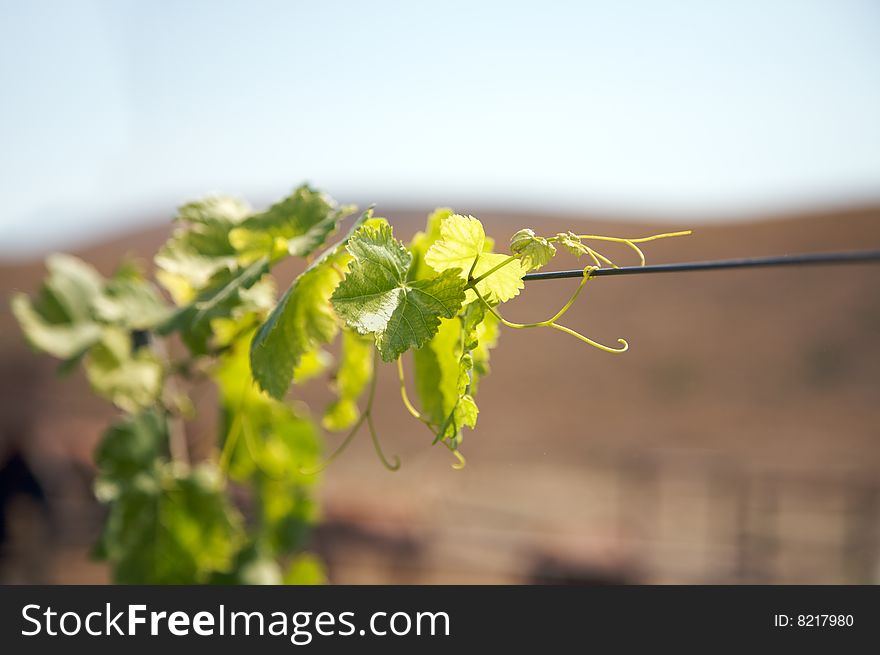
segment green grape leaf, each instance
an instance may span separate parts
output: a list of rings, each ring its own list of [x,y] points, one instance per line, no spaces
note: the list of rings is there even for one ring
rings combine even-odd
[[[276,398],[283,398],[292,382],[295,368],[306,353],[332,340],[338,329],[335,316],[329,303],[329,298],[341,278],[336,268],[343,260],[344,255],[337,254],[311,266],[295,279],[276,307],[254,337],[251,347],[251,365],[255,379],[261,388]]]
[[[567,249],[567,250],[578,258],[583,255],[588,253],[587,247],[583,244],[578,236],[571,232],[559,233],[556,236],[558,243]]]
[[[321,423],[327,430],[340,431],[350,428],[360,416],[357,402],[373,375],[373,344],[371,340],[362,336],[351,330],[345,330],[342,337],[341,356],[339,366],[336,373],[335,386],[337,397],[326,409]]]
[[[141,474],[153,475],[157,472],[156,467],[166,454],[168,441],[167,425],[163,416],[155,410],[148,410],[137,415],[127,417],[111,425],[104,433],[95,453],[95,460],[98,470],[98,476],[95,486],[100,501],[107,502],[114,499]]]
[[[92,306],[103,290],[103,279],[91,266],[72,256],[53,253],[47,259],[48,274],[34,303],[24,294],[12,295],[11,308],[29,344],[35,349],[65,360],[75,361],[101,338],[102,328],[94,316]]]
[[[179,305],[186,304],[193,300],[198,291],[206,287],[214,276],[223,271],[231,271],[238,266],[238,253],[229,241],[229,232],[253,212],[246,203],[234,198],[223,196],[211,196],[199,201],[188,203],[179,209],[175,220],[179,225],[170,238],[160,249],[155,257],[155,262],[158,268],[157,277]]]
[[[225,226],[238,225],[254,212],[249,204],[238,198],[217,194],[213,194],[196,201],[189,202],[179,207],[175,221],[195,225],[199,224],[219,227],[223,227],[222,233],[228,232]],[[222,240],[216,241],[210,233],[200,233],[195,239],[195,244],[200,252],[212,255],[221,254],[214,249],[219,247],[221,252],[228,252],[227,246],[222,244]]]
[[[170,309],[164,302],[156,289],[131,262],[125,262],[109,280],[104,280],[92,267],[70,255],[52,255],[47,260],[48,275],[35,302],[20,293],[12,297],[12,308],[31,346],[63,359],[62,372],[72,369],[87,351],[105,337],[107,326],[128,330],[146,330],[159,324],[170,316]],[[97,358],[104,360],[100,353]]]
[[[343,247],[360,226],[372,220],[372,209],[367,209],[354,223],[346,236],[340,241],[328,249],[295,279],[282,298],[255,335],[251,347],[251,367],[254,378],[260,387],[276,398],[282,398],[289,388],[294,376],[294,370],[305,353],[331,341],[338,331],[337,321],[330,303],[330,297],[340,279],[339,269],[350,259]]]
[[[48,293],[42,292],[35,305],[25,294],[17,293],[12,296],[11,308],[29,344],[36,350],[44,352],[61,359],[76,362],[80,356],[101,337],[101,326],[95,322],[53,322],[54,309],[58,306]]]
[[[101,539],[100,552],[111,564],[114,581],[123,584],[193,584],[207,582],[214,573],[230,570],[244,538],[241,518],[231,505],[224,492],[222,475],[213,467],[202,465],[190,471],[183,471],[169,464],[163,467],[155,477],[141,476],[113,502]]]
[[[340,206],[329,196],[302,184],[289,196],[264,212],[251,216],[230,232],[229,240],[244,262],[249,262],[264,256],[273,260],[285,254],[304,257],[316,251],[336,229],[340,220],[355,209],[351,206]]]
[[[498,320],[480,303],[468,304],[457,319],[442,322],[437,334],[426,346],[414,353],[416,388],[424,413],[435,427],[436,440],[444,440],[454,449],[462,442],[462,427],[475,427],[479,410],[472,395],[476,393],[479,377],[488,374],[489,349],[495,346],[498,335]]]
[[[267,258],[262,258],[241,269],[231,272],[227,271],[215,277],[211,285],[198,294],[195,300],[180,309],[158,329],[161,334],[167,334],[176,330],[180,332],[183,340],[194,354],[203,354],[207,352],[213,333],[212,322],[218,319],[231,318],[244,309],[258,309],[252,306],[253,295],[249,295],[248,291],[260,282],[269,269]]]
[[[171,314],[171,310],[162,299],[158,291],[144,276],[143,272],[131,262],[124,262],[120,268],[107,282],[101,295],[96,298],[93,304],[96,314],[102,321],[136,330],[145,330],[153,328],[167,320]]]
[[[436,441],[445,440],[454,448],[460,444],[462,428],[476,426],[478,408],[472,396],[473,357],[471,350],[477,347],[476,335],[479,321],[483,316],[483,304],[468,305],[462,316],[442,322],[437,334],[426,346],[414,353],[416,388],[424,413],[435,427]]]
[[[457,269],[461,278],[467,281],[470,271],[475,279],[508,260],[509,256],[485,251],[487,241],[482,224],[474,217],[454,214],[442,220],[440,227],[441,239],[435,242],[428,250],[424,261],[438,273]],[[518,260],[514,259],[477,284],[476,288],[487,301],[493,303],[505,302],[516,296],[524,286],[522,279],[526,272]],[[469,290],[465,303],[471,302],[476,296]],[[479,254],[479,259],[473,264]]]
[[[73,256],[65,254],[52,254],[47,259],[47,267],[49,274],[46,284],[53,292],[55,298],[66,316],[73,322],[89,320],[92,316],[92,303],[103,291],[104,280],[101,276],[92,266]]]
[[[383,361],[393,361],[401,354],[410,348],[419,348],[433,335],[439,323],[439,317],[449,318],[458,312],[464,299],[463,282],[453,269],[431,280],[418,280],[400,287],[401,291],[392,296],[387,296],[386,301],[394,302],[394,308],[382,330],[377,336],[377,346]]]
[[[440,427],[454,409],[459,397],[458,393],[461,350],[461,321],[455,318],[442,321],[437,333],[426,346],[413,353],[416,391],[420,399],[422,413],[435,425]]]
[[[350,240],[347,247],[353,258],[346,275],[333,294],[331,301],[337,313],[348,325],[362,334],[372,333],[376,335],[377,347],[384,361],[393,361],[409,348],[419,348],[436,333],[441,317],[452,318],[460,310],[464,295],[465,282],[456,269],[448,270],[433,278],[411,281],[406,279],[412,257],[400,241],[394,239],[389,225],[364,226]]]
[[[533,230],[528,228],[517,231],[512,237],[510,242],[511,252],[520,255],[520,260],[527,271],[537,270],[548,263],[556,254],[556,247],[544,237],[536,236]]]
[[[133,349],[131,336],[129,332],[120,328],[106,327],[100,341],[92,347],[85,359],[85,372],[93,390],[98,394],[110,400],[118,407],[127,412],[134,413],[146,408],[155,403],[161,394],[163,379],[163,368],[161,363],[151,351],[145,348]]]

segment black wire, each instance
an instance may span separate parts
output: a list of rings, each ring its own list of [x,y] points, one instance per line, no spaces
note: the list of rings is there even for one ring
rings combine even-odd
[[[708,270],[806,265],[829,265],[871,263],[880,263],[880,250],[822,253],[782,256],[737,259],[640,266],[633,266],[613,268],[597,268],[592,271],[591,277],[599,277],[638,274],[699,271]],[[523,279],[529,281],[570,278],[579,278],[583,276],[583,269],[542,272],[526,274]]]

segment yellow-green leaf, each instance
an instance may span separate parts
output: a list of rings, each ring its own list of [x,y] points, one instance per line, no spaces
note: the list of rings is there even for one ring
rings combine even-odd
[[[505,255],[485,252],[486,239],[483,227],[479,220],[471,216],[453,214],[443,220],[440,226],[441,237],[428,250],[425,256],[425,262],[437,272],[457,269],[461,278],[467,281],[469,272],[475,279],[503,263],[505,264],[477,284],[476,288],[489,303],[505,302],[516,296],[523,287],[522,278],[526,272],[518,260]],[[471,302],[476,296],[469,291],[465,302]]]
[[[408,281],[406,276],[413,258],[400,241],[393,238],[390,226],[384,224],[376,226],[366,225],[350,238],[347,248],[353,257],[345,277],[334,292],[331,300],[337,313],[348,325],[362,334],[375,333],[377,346],[384,361],[393,361],[409,348],[419,348],[436,333],[441,317],[450,318],[457,314],[464,298],[465,283],[456,270],[445,271],[434,278]]]
[[[537,236],[532,229],[527,228],[518,231],[512,237],[510,242],[511,250],[514,254],[520,255],[520,260],[527,271],[536,270],[548,263],[555,255],[556,251],[555,246],[545,238]]]
[[[101,339],[90,351],[85,360],[86,375],[94,391],[110,400],[122,410],[133,413],[153,405],[160,396],[163,379],[163,371],[161,363],[148,348],[133,349],[131,336],[126,330],[115,328],[105,328]]]

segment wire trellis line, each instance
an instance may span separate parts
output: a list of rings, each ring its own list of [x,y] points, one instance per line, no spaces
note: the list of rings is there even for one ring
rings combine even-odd
[[[880,263],[880,250],[819,253],[706,261],[609,268],[593,268],[590,274],[590,278],[639,274],[684,272],[729,269],[816,265],[834,265]],[[522,280],[531,281],[573,278],[581,278],[584,274],[583,269],[530,273],[525,275]]]

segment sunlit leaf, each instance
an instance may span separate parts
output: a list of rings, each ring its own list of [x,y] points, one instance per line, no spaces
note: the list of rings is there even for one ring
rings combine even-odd
[[[337,270],[339,264],[344,263],[345,253],[323,259],[298,276],[279,302],[276,308],[256,333],[251,348],[251,360],[255,378],[260,387],[278,399],[286,393],[293,378],[295,368],[306,353],[332,340],[338,329],[335,316],[329,302],[329,298],[341,278]]]
[[[181,207],[175,220],[179,226],[154,258],[159,271],[156,275],[178,304],[185,304],[191,301],[197,292],[206,287],[214,276],[222,271],[230,271],[236,267],[238,254],[229,241],[229,232],[252,212],[251,208],[241,200],[224,196],[211,196],[202,200],[189,203]]]
[[[375,333],[377,346],[384,361],[392,361],[409,348],[418,348],[435,334],[441,317],[452,318],[459,310],[464,297],[464,283],[457,270],[453,269],[433,278],[410,281],[406,277],[412,258],[402,243],[393,238],[390,226],[386,224],[374,227],[366,225],[352,237],[347,247],[354,259],[350,264],[344,280],[339,284],[331,299],[335,310],[348,325],[362,334]]]
[[[493,303],[504,302],[516,296],[523,287],[522,278],[526,271],[517,259],[509,260],[509,256],[485,251],[486,239],[482,224],[474,217],[454,214],[442,220],[440,227],[441,239],[436,241],[428,250],[424,261],[436,271],[441,272],[456,270],[461,278],[467,281],[469,273],[474,279],[500,266],[497,270],[477,284],[476,288],[486,300]],[[466,302],[470,302],[476,297],[469,290]]]
[[[569,252],[578,257],[588,253],[587,247],[583,244],[578,236],[571,232],[564,233],[558,233],[556,236],[560,245],[566,248]]]
[[[510,243],[511,250],[514,254],[518,254],[525,270],[529,271],[539,269],[550,261],[555,255],[556,251],[555,246],[545,238],[537,236],[532,229],[527,228],[518,231],[512,237]]]
[[[252,263],[247,267],[215,277],[211,285],[198,294],[195,300],[182,308],[160,327],[160,333],[167,334],[173,331],[179,331],[183,340],[194,353],[203,354],[208,350],[213,330],[211,321],[231,317],[243,306],[248,305],[250,298],[248,291],[260,281],[268,270],[268,261],[264,258]]]
[[[243,261],[248,262],[264,257],[274,259],[283,254],[305,257],[316,251],[337,227],[340,220],[355,209],[351,206],[340,206],[329,196],[303,184],[289,196],[263,212],[251,216],[230,232],[229,239]]]
[[[105,502],[116,498],[122,490],[133,482],[140,475],[155,476],[158,471],[157,467],[167,455],[168,434],[166,419],[156,410],[149,410],[142,413],[124,418],[111,425],[104,433],[95,453],[95,461],[98,468],[97,492],[100,499]]]
[[[254,377],[260,387],[276,398],[282,398],[290,386],[295,370],[304,354],[332,340],[338,331],[337,320],[330,303],[330,297],[341,278],[341,270],[350,258],[343,247],[355,231],[373,216],[371,210],[367,210],[355,221],[348,234],[339,242],[327,250],[301,274],[293,282],[270,315],[255,334],[251,347],[251,366]]]
[[[151,329],[167,320],[171,314],[171,308],[167,306],[156,288],[144,276],[141,270],[129,262],[125,262],[105,284],[101,294],[97,296],[93,304],[96,314],[102,321],[137,330]]]
[[[131,336],[127,331],[116,328],[105,328],[100,341],[91,350],[84,360],[86,375],[94,391],[98,394],[110,400],[121,409],[128,412],[137,412],[156,403],[161,393],[163,377],[162,364],[148,348],[134,349]]]
[[[188,472],[166,464],[155,477],[142,476],[113,502],[102,537],[100,553],[110,562],[115,582],[125,584],[193,584],[207,581],[214,572],[230,570],[244,537],[241,518],[228,501],[219,472],[206,464]]]
[[[13,294],[11,304],[12,310],[31,346],[36,349],[65,360],[77,358],[101,338],[102,328],[95,316],[93,304],[103,291],[103,279],[91,266],[72,256],[56,254],[47,259],[48,274],[35,301],[31,301],[25,294]]]

